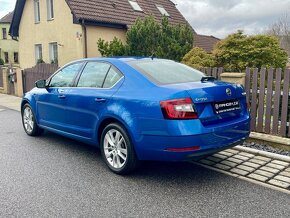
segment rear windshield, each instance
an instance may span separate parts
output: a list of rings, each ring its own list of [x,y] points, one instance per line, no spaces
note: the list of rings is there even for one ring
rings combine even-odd
[[[157,84],[161,84],[161,85],[181,83],[200,81],[202,77],[206,76],[201,72],[185,65],[183,64],[168,60],[160,60],[156,60],[136,61],[128,62],[129,66],[130,65],[148,78],[148,79]]]

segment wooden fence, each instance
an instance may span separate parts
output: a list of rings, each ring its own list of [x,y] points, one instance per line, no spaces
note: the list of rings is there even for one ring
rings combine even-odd
[[[283,71],[280,69],[261,69],[260,71],[257,69],[249,69],[249,67],[246,71],[246,82],[245,87],[246,89],[248,102],[250,103],[251,121],[251,131],[259,132],[269,134],[276,135],[284,137],[290,137],[290,114],[290,103],[289,99],[290,93],[289,94],[290,68]]]
[[[35,87],[35,83],[37,80],[46,79],[50,77],[58,68],[59,67],[55,64],[50,64],[40,63],[42,64],[38,64],[34,67],[26,69],[22,71],[23,87],[23,91],[24,93],[29,91],[30,90],[34,87]]]
[[[212,76],[216,78],[216,79],[220,79],[221,78],[220,76],[222,72],[223,74],[224,69],[221,67],[217,68],[217,67],[210,68],[212,67],[208,67],[199,69],[199,70],[208,76]]]

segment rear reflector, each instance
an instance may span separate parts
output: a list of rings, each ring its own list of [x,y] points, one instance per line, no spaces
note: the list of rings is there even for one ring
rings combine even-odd
[[[165,119],[173,120],[192,119],[196,119],[199,117],[198,116],[194,108],[193,102],[192,102],[191,98],[186,98],[182,99],[178,99],[162,101],[160,103],[161,108],[163,115]]]
[[[166,151],[178,152],[193,151],[200,150],[200,146],[193,146],[195,147],[181,148],[167,148]]]

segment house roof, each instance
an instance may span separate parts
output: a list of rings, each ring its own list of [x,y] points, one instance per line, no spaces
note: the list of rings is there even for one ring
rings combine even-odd
[[[213,50],[215,45],[221,40],[213,36],[202,35],[196,34],[194,36],[194,47],[198,47],[203,49],[208,53],[212,53]]]
[[[163,16],[158,9],[156,5],[160,5],[163,6],[170,16],[168,21],[173,24],[188,24],[187,20],[183,16],[176,7],[176,5],[170,0],[136,0],[143,11],[135,11],[130,4],[128,0],[66,0],[67,3],[73,15],[74,19],[74,23],[83,23],[87,25],[91,25],[108,26],[118,28],[127,28],[134,24],[135,20],[139,17],[144,17],[150,15],[154,16],[160,22]],[[9,34],[14,37],[19,36],[19,26],[23,10],[26,0],[17,0],[15,8],[15,14],[14,14]]]
[[[150,15],[154,16],[157,20],[161,21],[163,16],[155,5],[162,5],[169,14],[169,21],[174,24],[189,24],[186,20],[178,10],[173,2],[169,0],[136,0],[143,11],[135,11],[130,4],[128,0],[66,0],[72,12],[78,20],[84,20],[101,22],[131,26],[135,22],[138,17],[144,17]]]
[[[0,23],[11,23],[12,21],[13,16],[14,12],[12,12],[14,11],[10,12],[0,19]]]

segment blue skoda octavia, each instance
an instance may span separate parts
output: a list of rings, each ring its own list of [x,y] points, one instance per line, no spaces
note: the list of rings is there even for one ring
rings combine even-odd
[[[171,161],[179,161],[203,156],[237,145],[246,139],[249,134],[249,123],[250,119],[247,107],[245,92],[242,86],[216,80],[211,77],[207,77],[201,72],[180,63],[168,60],[151,58],[105,58],[83,59],[68,64],[60,69],[47,80],[36,81],[36,87],[24,95],[21,106],[23,126],[28,135],[35,136],[46,130],[99,147],[103,158],[108,167],[117,174],[127,174],[138,167],[138,162],[144,160]]]

